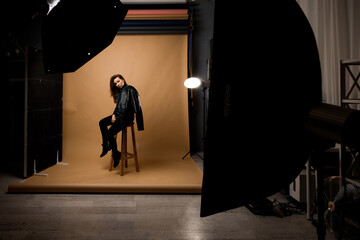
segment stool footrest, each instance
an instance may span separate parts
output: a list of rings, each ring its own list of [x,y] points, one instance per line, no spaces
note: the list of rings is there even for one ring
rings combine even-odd
[[[126,158],[127,159],[131,158],[135,158],[135,155],[131,153],[126,153],[125,159]]]

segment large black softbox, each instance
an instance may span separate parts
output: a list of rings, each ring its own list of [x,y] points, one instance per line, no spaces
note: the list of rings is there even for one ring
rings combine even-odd
[[[235,7],[227,1],[216,1],[211,80],[209,97],[208,128],[206,139],[201,209],[201,216],[205,216],[245,205],[250,201],[260,199],[275,193],[288,185],[299,173],[310,155],[312,149],[309,138],[304,129],[304,121],[311,107],[321,103],[321,73],[316,40],[307,19],[295,0],[282,0],[278,1],[238,1]]]
[[[76,70],[99,53],[106,47],[111,44],[127,12],[127,8],[118,0],[62,0],[44,17],[43,24],[43,50],[45,71],[48,73],[72,72]]]

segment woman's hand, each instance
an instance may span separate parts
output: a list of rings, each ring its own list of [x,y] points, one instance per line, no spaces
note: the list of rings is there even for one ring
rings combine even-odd
[[[112,115],[111,123],[112,122],[113,124],[116,120],[116,119],[115,115]]]

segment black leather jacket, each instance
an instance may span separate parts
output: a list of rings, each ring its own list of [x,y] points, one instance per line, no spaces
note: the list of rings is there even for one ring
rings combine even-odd
[[[134,121],[134,116],[136,113],[136,121],[138,130],[140,131],[144,130],[143,116],[140,101],[139,95],[136,89],[129,85],[125,85],[116,96],[116,106],[113,114],[115,115],[116,119],[120,121],[123,126],[121,127],[123,128],[130,124]]]

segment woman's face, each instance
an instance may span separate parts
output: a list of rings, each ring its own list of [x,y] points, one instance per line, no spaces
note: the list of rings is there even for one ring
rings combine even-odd
[[[124,80],[123,80],[118,77],[117,76],[114,80],[114,85],[119,88],[122,88],[124,85]]]

